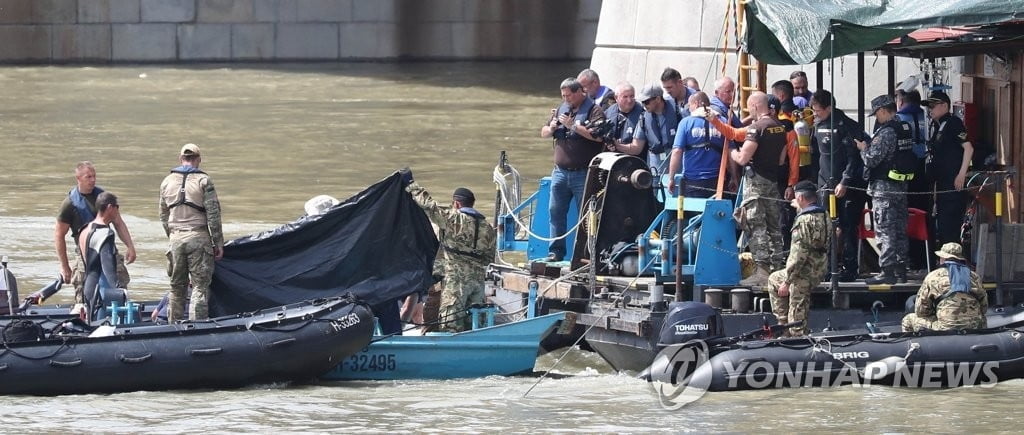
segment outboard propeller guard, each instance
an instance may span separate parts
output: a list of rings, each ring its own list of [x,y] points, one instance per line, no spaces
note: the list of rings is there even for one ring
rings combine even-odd
[[[708,304],[690,301],[674,302],[669,305],[669,311],[663,323],[659,336],[659,346],[666,346],[683,343],[693,340],[703,340],[707,341],[724,337],[724,325],[720,313]]]

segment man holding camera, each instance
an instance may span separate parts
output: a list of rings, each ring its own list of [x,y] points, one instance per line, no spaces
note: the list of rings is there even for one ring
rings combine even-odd
[[[549,203],[550,223],[550,237],[560,237],[566,232],[568,208],[572,198],[576,198],[578,205],[583,206],[583,194],[589,162],[604,149],[602,139],[592,135],[587,126],[605,120],[604,111],[588,97],[580,83],[575,78],[567,78],[559,85],[563,102],[557,109],[553,109],[549,121],[540,129],[541,138],[554,137],[554,168],[551,175],[551,194]],[[566,251],[566,243],[564,237],[551,242],[547,261],[563,261]]]

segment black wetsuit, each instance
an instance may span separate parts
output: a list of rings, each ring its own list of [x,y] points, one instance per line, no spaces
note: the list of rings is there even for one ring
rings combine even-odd
[[[116,256],[115,233],[109,225],[102,225],[90,223],[91,230],[86,241],[86,249],[83,255],[85,266],[85,272],[83,288],[83,292],[89,315],[89,321],[97,320],[96,315],[105,303],[103,296],[103,289],[115,289],[117,284],[116,265]]]

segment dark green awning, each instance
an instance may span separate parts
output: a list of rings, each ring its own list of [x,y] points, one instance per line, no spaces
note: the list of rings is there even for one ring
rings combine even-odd
[[[962,26],[976,26],[1001,23],[1024,18],[1024,0],[754,0],[746,4],[745,19],[748,27],[741,43],[743,49],[762,62],[776,65],[807,64],[823,59],[877,49],[887,42],[916,30],[931,27]],[[831,25],[835,36],[830,50],[829,29]]]

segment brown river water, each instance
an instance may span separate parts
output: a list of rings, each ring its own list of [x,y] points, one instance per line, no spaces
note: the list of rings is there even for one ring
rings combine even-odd
[[[443,199],[458,185],[475,190],[481,211],[493,215],[492,170],[502,149],[523,175],[527,194],[551,168],[550,142],[539,138],[539,128],[558,101],[558,81],[581,70],[582,63],[457,63],[65,67],[0,67],[0,255],[7,255],[24,294],[44,286],[59,273],[52,238],[57,207],[73,183],[72,169],[78,160],[93,160],[98,170],[98,184],[121,197],[121,210],[137,244],[139,260],[130,266],[132,299],[157,299],[167,287],[163,252],[166,242],[158,217],[157,189],[184,142],[195,142],[203,148],[203,166],[216,183],[223,209],[227,239],[278,226],[301,215],[305,200],[324,193],[343,199],[400,168],[410,166],[418,180]],[[358,432],[525,432],[529,431],[650,432],[1017,432],[1024,418],[1017,415],[1024,382],[1013,381],[986,388],[916,391],[877,387],[712,393],[676,412],[662,409],[653,390],[630,375],[616,374],[595,354],[572,349],[554,369],[563,376],[545,379],[524,398],[536,377],[435,381],[327,383],[312,385],[259,385],[232,391],[179,391],[52,397],[8,397],[0,401],[2,432]],[[561,351],[538,358],[537,370],[552,368]],[[65,303],[72,297],[67,289],[52,300]]]

